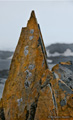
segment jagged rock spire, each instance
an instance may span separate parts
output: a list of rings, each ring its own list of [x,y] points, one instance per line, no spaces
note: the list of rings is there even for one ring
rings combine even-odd
[[[33,9],[31,13],[31,19],[32,17],[36,18],[35,15],[35,13]]]
[[[32,11],[29,19],[27,25],[27,27],[31,28],[31,27],[35,29],[37,28],[38,30],[38,24],[36,16],[34,11]]]
[[[64,118],[68,118],[65,120],[73,120],[73,62],[67,62],[65,63],[61,62],[55,66],[53,67],[52,71],[49,70],[47,65],[46,58],[46,53],[44,44],[41,33],[40,28],[37,22],[34,11],[32,11],[31,16],[28,22],[27,27],[23,28],[22,29],[18,44],[15,51],[11,64],[8,78],[5,84],[4,93],[3,91],[3,96],[0,102],[0,120],[48,120],[56,118],[56,120],[60,120],[58,119],[64,120]]]
[[[37,101],[38,101],[40,87],[41,77],[46,69],[48,68],[46,60],[46,53],[42,37],[40,29],[39,29],[37,21],[35,15],[34,11],[32,11],[31,16],[28,22],[27,27],[23,28],[22,29],[18,44],[15,51],[11,64],[8,78],[5,84],[5,86],[3,94],[3,102],[5,117],[6,120],[26,120],[27,115],[29,119],[33,119],[32,118],[35,114],[36,106],[33,114],[32,116],[31,113],[31,107],[37,105]],[[28,112],[29,110],[29,114],[28,116]]]

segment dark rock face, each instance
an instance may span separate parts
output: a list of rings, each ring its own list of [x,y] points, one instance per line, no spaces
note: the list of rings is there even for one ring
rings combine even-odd
[[[73,61],[73,44],[66,44],[62,43],[64,44],[60,43],[54,43],[56,44],[51,44],[51,45],[46,47],[47,55],[48,64],[58,64],[60,62]],[[51,61],[51,62],[50,63],[50,61]]]
[[[12,56],[13,54],[13,52],[7,51],[0,51],[0,59],[6,59]]]
[[[7,78],[9,73],[9,70],[4,70],[0,71],[0,78]]]
[[[65,49],[71,49],[69,50],[73,51],[73,44],[67,44],[55,43],[57,44],[53,44],[47,47],[46,46],[46,50],[49,50],[50,53],[58,52],[59,53],[65,53],[63,52],[67,50]]]
[[[4,112],[3,108],[0,108],[0,118],[1,120],[5,120]]]
[[[0,101],[0,120],[5,120],[4,110],[2,102],[2,98]]]

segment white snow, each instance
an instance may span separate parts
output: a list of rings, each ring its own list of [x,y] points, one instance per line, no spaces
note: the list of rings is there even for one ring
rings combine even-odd
[[[73,52],[69,49],[68,49],[62,54],[65,56],[73,56]]]
[[[47,62],[52,63],[53,61],[49,59],[47,59]]]
[[[11,60],[13,56],[13,55],[8,58],[6,58]]]

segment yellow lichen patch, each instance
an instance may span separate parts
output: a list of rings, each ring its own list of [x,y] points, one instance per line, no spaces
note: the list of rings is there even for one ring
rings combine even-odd
[[[50,120],[51,118],[51,116],[56,116],[56,115],[53,103],[52,96],[49,86],[44,87],[46,88],[42,88],[44,89],[40,91],[40,95],[38,103],[36,112],[35,117],[35,119],[33,120],[48,120],[49,119]]]
[[[57,115],[57,111],[54,105],[53,100],[53,96],[51,84],[51,81],[54,81],[54,77],[53,73],[49,70],[48,69],[44,71],[44,73],[41,78],[41,88],[39,97],[38,101],[37,108],[35,116],[35,120],[51,120],[52,116],[54,119]]]
[[[60,62],[60,64],[65,65],[71,65],[71,62],[69,61],[65,62]]]
[[[42,87],[46,82],[47,84],[50,83],[51,80],[53,80],[53,76],[52,72],[48,69],[46,69],[43,74],[41,78],[41,83]]]
[[[59,66],[59,64],[56,64],[52,69],[52,71],[56,70],[54,71],[58,70]]]

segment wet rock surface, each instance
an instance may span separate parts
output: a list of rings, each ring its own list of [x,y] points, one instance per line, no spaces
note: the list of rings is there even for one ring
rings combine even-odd
[[[57,119],[56,120],[62,119],[61,120],[67,119],[65,120],[72,120],[73,118],[73,67],[73,63],[71,62],[62,62],[53,67],[51,71],[49,70],[46,58],[46,52],[41,33],[39,24],[37,22],[34,11],[32,11],[31,16],[28,22],[27,27],[23,28],[22,29],[18,44],[15,51],[11,64],[10,68],[9,73],[8,79],[6,81],[3,93],[2,98],[0,102],[0,120],[53,120]]]

